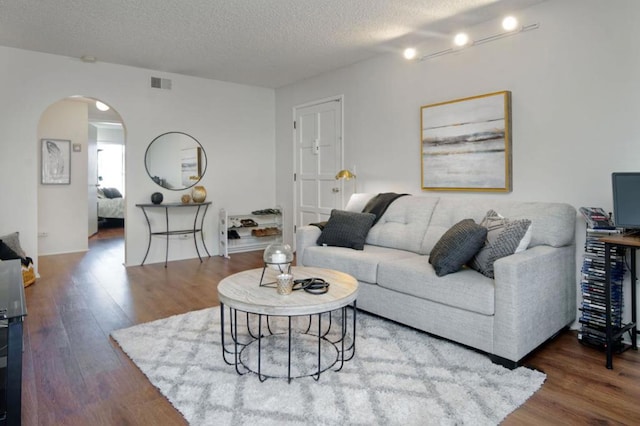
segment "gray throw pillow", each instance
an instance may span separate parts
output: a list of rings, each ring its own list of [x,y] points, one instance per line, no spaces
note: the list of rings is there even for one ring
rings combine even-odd
[[[432,250],[429,257],[429,262],[434,267],[436,274],[440,277],[459,271],[477,252],[484,244],[487,234],[487,229],[475,223],[474,219],[464,219],[453,226],[441,237]]]
[[[19,232],[14,232],[6,235],[0,236],[0,238],[4,243],[21,257],[26,257],[26,254],[22,248],[20,242],[19,236]]]
[[[334,209],[331,213],[330,217],[323,229],[321,234],[316,243],[320,245],[334,246],[352,248],[358,250],[363,250],[367,235],[376,217],[374,214],[352,212]]]
[[[531,225],[531,221],[527,219],[510,220],[501,216],[493,210],[489,210],[480,225],[487,228],[487,237],[483,247],[478,252],[470,261],[468,265],[489,278],[494,278],[494,262],[499,259],[515,253],[523,240],[525,240]]]

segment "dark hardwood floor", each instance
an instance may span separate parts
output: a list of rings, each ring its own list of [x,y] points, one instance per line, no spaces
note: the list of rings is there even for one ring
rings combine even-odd
[[[173,262],[166,268],[161,264],[124,268],[123,263],[122,233],[99,234],[90,239],[90,252],[39,257],[40,277],[35,284],[25,289],[28,309],[25,325],[23,381],[23,425],[185,425],[183,418],[152,385],[110,338],[109,333],[113,330],[178,314],[217,305],[216,285],[224,277],[238,271],[261,266],[261,252],[234,254],[230,260],[219,257]],[[566,331],[527,359],[526,364],[547,373],[547,380],[539,391],[504,421],[505,425],[573,424],[640,424],[640,354],[636,351],[628,351],[614,358],[614,370],[605,369],[603,352],[578,344],[575,332]]]

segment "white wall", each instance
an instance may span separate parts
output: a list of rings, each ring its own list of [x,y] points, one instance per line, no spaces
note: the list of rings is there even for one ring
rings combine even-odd
[[[612,208],[610,174],[614,171],[640,171],[640,77],[640,57],[637,42],[640,38],[640,2],[633,0],[602,1],[598,0],[563,0],[545,2],[517,13],[523,24],[539,22],[539,29],[423,62],[407,62],[399,55],[389,54],[276,90],[277,201],[291,212],[293,208],[291,175],[293,171],[292,107],[314,100],[344,93],[344,164],[357,166],[358,190],[362,192],[396,191],[420,194],[420,106],[434,103],[503,90],[512,91],[513,143],[513,191],[508,194],[431,192],[442,197],[473,197],[566,202],[576,207],[585,205]],[[469,29],[470,34],[488,35],[498,32],[499,20]],[[584,240],[584,222],[577,218],[578,264]],[[285,240],[292,241],[292,215],[288,213]],[[438,51],[444,47],[433,45],[426,52]]]
[[[68,140],[73,144],[79,143],[82,147],[81,152],[73,152],[71,146],[70,185],[37,185],[37,204],[43,207],[38,210],[38,233],[47,234],[39,238],[37,255],[43,255],[74,252],[88,250],[88,204],[87,187],[88,177],[87,144],[89,128],[88,123],[88,109],[86,103],[74,101],[60,101],[49,107],[43,114],[38,127],[38,141],[44,138]],[[37,164],[41,165],[42,149],[37,149],[38,160]],[[40,141],[35,145],[40,148]]]
[[[31,255],[38,252],[38,211],[46,206],[38,206],[39,166],[37,152],[38,140],[37,127],[42,114],[52,104],[71,95],[82,95],[103,100],[119,112],[126,128],[126,264],[140,264],[147,244],[147,233],[143,215],[134,204],[149,202],[150,193],[162,191],[166,201],[178,201],[185,191],[165,191],[151,181],[145,172],[144,155],[147,145],[157,136],[170,130],[188,133],[200,141],[207,153],[208,165],[202,184],[207,188],[208,199],[214,203],[206,218],[205,235],[210,252],[217,254],[217,210],[221,207],[242,211],[275,205],[274,110],[274,90],[102,63],[86,64],[77,59],[0,47],[0,188],[0,235],[16,230],[20,232],[23,248]],[[171,244],[170,259],[195,258],[192,242],[177,240]],[[173,79],[173,89],[169,91],[149,88],[150,76]],[[163,243],[154,242],[150,262],[164,261]]]

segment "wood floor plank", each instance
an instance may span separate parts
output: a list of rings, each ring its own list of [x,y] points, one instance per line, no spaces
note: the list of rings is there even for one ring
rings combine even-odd
[[[112,229],[108,234],[91,237],[89,252],[40,257],[39,262],[40,279],[25,290],[28,312],[25,322],[25,350],[23,356],[23,425],[185,425],[184,419],[158,391],[109,336],[115,330],[173,315],[218,305],[216,287],[219,281],[230,274],[263,265],[261,252],[234,254],[228,259],[219,256],[172,262],[165,269],[164,264],[124,267],[122,233]],[[604,352],[579,344],[575,332],[565,331],[526,359],[525,365],[547,373],[547,379],[542,388],[523,405],[504,420],[503,425],[577,424],[640,425],[640,354],[636,351],[628,351],[614,357],[614,370],[604,368]]]

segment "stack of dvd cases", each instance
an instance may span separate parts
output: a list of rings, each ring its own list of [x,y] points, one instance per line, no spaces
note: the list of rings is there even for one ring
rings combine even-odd
[[[588,229],[586,234],[585,251],[581,277],[581,286],[582,302],[580,307],[581,315],[579,321],[582,327],[577,337],[581,342],[601,347],[605,347],[605,317],[606,313],[605,304],[605,250],[604,243],[598,240],[606,236],[618,234],[618,230]],[[612,246],[611,253],[611,321],[615,332],[621,328],[622,324],[623,296],[622,285],[625,271],[624,260],[624,248]],[[613,343],[613,348],[622,346],[622,337]]]

